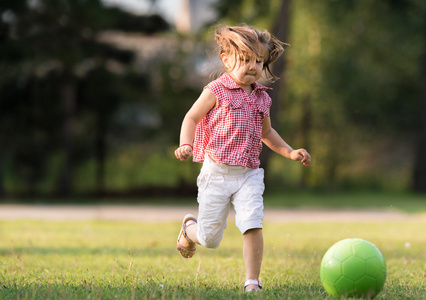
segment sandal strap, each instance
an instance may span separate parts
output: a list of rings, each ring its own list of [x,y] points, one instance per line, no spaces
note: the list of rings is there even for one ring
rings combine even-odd
[[[256,285],[261,289],[262,289],[262,285],[260,281],[259,280],[251,279],[247,279],[244,284],[244,288],[245,288],[249,285]]]
[[[185,224],[187,228],[188,227],[192,225],[196,224],[198,223],[193,220],[192,219],[188,220]]]
[[[188,236],[186,232],[187,227],[191,226],[192,225],[197,224],[196,219],[197,221],[197,217],[195,215],[191,214],[187,214],[184,218],[182,226],[183,234],[186,239],[191,243],[194,243]]]
[[[185,224],[184,223],[182,227],[183,231],[183,234],[186,239],[191,243],[194,243],[188,236],[186,232],[186,228],[189,227]]]

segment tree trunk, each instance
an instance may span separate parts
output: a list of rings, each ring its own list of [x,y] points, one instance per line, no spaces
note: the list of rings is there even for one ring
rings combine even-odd
[[[303,147],[310,149],[311,140],[310,139],[310,134],[312,127],[312,114],[311,95],[309,94],[304,97],[303,102],[303,115],[301,125],[301,138]],[[301,188],[305,188],[309,185],[307,184],[309,175],[311,168],[303,168],[301,181],[300,184]]]
[[[72,174],[73,152],[73,144],[75,121],[76,92],[75,84],[70,81],[63,83],[60,91],[61,95],[61,100],[63,107],[64,120],[62,138],[62,149],[64,157],[60,178],[59,187],[59,192],[61,196],[69,196],[72,191]]]
[[[270,93],[272,100],[272,105],[270,109],[270,113],[272,125],[274,126],[274,121],[280,108],[284,101],[281,97],[281,90],[285,87],[286,81],[284,74],[286,67],[286,59],[284,53],[273,65],[273,73],[277,76],[281,78],[275,82],[270,86],[274,89]],[[282,42],[288,42],[288,37],[290,22],[290,8],[291,0],[282,0],[281,8],[279,14],[277,21],[273,30],[273,34]],[[268,147],[264,147],[260,157],[261,162],[262,166],[265,170],[266,175],[272,151]]]
[[[97,130],[96,137],[95,145],[96,157],[96,185],[97,193],[101,195],[105,192],[105,175],[106,153],[106,118],[101,112],[98,118]]]
[[[421,116],[421,126],[420,131],[419,142],[417,152],[417,156],[414,169],[413,187],[414,191],[421,192],[426,192],[426,25],[424,31],[424,38],[425,46],[423,54],[423,59],[421,69],[420,87],[419,108]]]
[[[1,146],[2,144],[1,139],[1,135],[0,138],[0,199],[1,199],[5,196],[4,183],[3,174],[2,163]]]

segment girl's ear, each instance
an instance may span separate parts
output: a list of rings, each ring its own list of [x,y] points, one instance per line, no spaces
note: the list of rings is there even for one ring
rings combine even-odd
[[[221,59],[226,69],[229,69],[229,55],[228,55],[224,53],[223,52],[220,56]]]

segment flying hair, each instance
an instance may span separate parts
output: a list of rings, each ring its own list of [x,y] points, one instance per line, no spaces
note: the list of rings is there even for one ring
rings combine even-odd
[[[284,45],[289,45],[280,41],[266,30],[260,31],[252,27],[246,25],[230,27],[228,26],[223,26],[216,30],[215,35],[215,39],[219,46],[220,47],[219,54],[234,55],[235,58],[239,57],[243,59],[264,59],[263,71],[266,73],[267,79],[273,82],[279,78],[272,73],[270,65],[280,57],[284,51]],[[262,53],[265,48],[268,56],[264,58],[264,53]]]

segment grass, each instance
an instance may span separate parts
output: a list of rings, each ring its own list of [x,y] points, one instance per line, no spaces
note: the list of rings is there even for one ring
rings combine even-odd
[[[423,231],[426,225],[426,218],[414,218],[408,222],[370,222],[354,223],[346,222],[294,223],[278,224],[265,222],[264,234],[265,240],[265,250],[261,276],[265,287],[263,293],[254,295],[243,294],[244,266],[241,253],[242,237],[231,221],[221,245],[216,251],[200,247],[192,259],[182,259],[175,249],[175,241],[180,224],[175,222],[152,224],[133,222],[101,221],[97,220],[72,222],[62,221],[0,221],[0,299],[255,299],[333,299],[325,293],[320,283],[319,270],[320,261],[327,249],[338,240],[350,237],[364,238],[376,244],[387,260],[388,276],[384,289],[376,299],[423,299],[426,294],[426,242]]]
[[[420,194],[404,192],[374,192],[370,191],[346,192],[293,192],[283,193],[276,189],[271,189],[266,191],[265,198],[265,206],[273,208],[277,207],[298,208],[331,209],[372,210],[397,210],[412,213],[426,212],[426,198],[424,194]]]
[[[352,210],[397,210],[410,213],[426,213],[426,198],[424,194],[420,194],[405,192],[362,191],[353,192],[337,191],[333,192],[327,191],[287,191],[283,192],[283,188],[274,186],[269,188],[267,187],[264,197],[264,203],[266,208],[300,208],[335,210],[349,209]],[[19,199],[20,198],[1,199],[4,204],[70,204],[86,205],[88,204],[113,205],[118,204],[141,205],[139,204],[162,206],[174,206],[178,205],[191,206],[196,205],[196,193],[192,196],[178,198],[174,197],[143,197],[139,196],[130,198],[96,198],[88,199],[87,197],[58,199],[56,198],[37,198]]]

